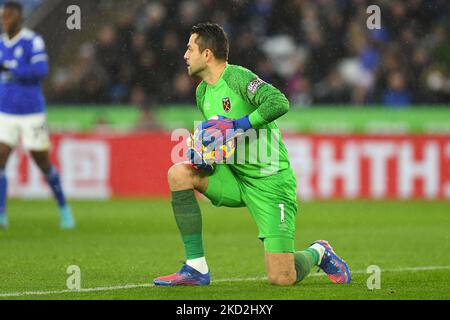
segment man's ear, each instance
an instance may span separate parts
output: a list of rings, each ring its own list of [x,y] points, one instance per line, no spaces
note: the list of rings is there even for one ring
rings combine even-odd
[[[211,60],[213,56],[212,51],[209,49],[205,49],[204,52],[205,61],[207,62],[211,61]]]

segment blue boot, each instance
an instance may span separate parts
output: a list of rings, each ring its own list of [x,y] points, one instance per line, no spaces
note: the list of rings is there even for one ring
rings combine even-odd
[[[8,217],[6,213],[1,213],[0,216],[0,229],[7,229],[9,224],[8,219]]]
[[[75,222],[72,213],[71,208],[67,205],[59,208],[60,212],[60,228],[63,229],[73,229],[75,226]]]

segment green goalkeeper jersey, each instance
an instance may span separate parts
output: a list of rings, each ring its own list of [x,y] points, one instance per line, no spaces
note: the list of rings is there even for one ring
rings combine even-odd
[[[275,120],[288,111],[289,103],[285,96],[276,88],[262,80],[248,69],[235,65],[228,64],[217,83],[212,86],[203,81],[197,86],[196,97],[197,104],[205,119],[218,115],[233,119],[237,119],[247,115],[253,128],[246,132],[246,138],[240,137],[236,149],[233,160],[227,160],[227,164],[235,174],[242,178],[255,178],[266,177],[288,169],[290,165],[286,148],[281,139],[281,134]],[[242,148],[242,141],[246,142]]]

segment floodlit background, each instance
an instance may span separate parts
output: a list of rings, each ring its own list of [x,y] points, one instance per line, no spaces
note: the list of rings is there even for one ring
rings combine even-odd
[[[191,26],[199,21],[213,21],[222,25],[230,37],[230,63],[239,64],[253,70],[262,78],[283,90],[295,108],[310,107],[320,104],[354,104],[361,105],[376,104],[391,108],[419,104],[446,104],[450,98],[450,86],[448,76],[450,64],[448,21],[448,1],[377,1],[381,11],[381,30],[368,30],[366,26],[368,1],[307,1],[274,1],[268,0],[236,1],[107,1],[103,0],[84,8],[91,1],[78,1],[82,14],[82,30],[78,32],[64,32],[64,26],[42,20],[36,23],[37,28],[46,37],[52,59],[52,74],[49,79],[47,94],[50,103],[120,103],[165,105],[178,103],[192,104],[196,80],[188,78],[182,58]],[[66,1],[58,1],[62,4],[47,14],[52,15],[63,9]],[[30,7],[40,1],[26,1]]]

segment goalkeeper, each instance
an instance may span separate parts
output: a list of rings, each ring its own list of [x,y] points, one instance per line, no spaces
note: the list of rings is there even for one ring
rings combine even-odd
[[[269,143],[268,149],[278,153],[277,165],[262,162],[250,163],[217,164],[213,167],[206,162],[194,160],[194,152],[190,154],[191,163],[182,163],[173,165],[168,173],[168,181],[172,196],[172,205],[175,218],[185,249],[187,260],[178,272],[154,279],[155,285],[209,285],[210,275],[204,252],[202,240],[202,221],[200,209],[194,194],[194,190],[201,192],[216,206],[237,207],[247,207],[259,230],[258,236],[263,242],[265,253],[265,264],[269,282],[278,285],[292,285],[304,279],[314,266],[319,266],[334,283],[350,283],[350,273],[347,264],[335,254],[328,242],[323,240],[314,241],[310,247],[302,251],[294,251],[295,221],[297,212],[296,179],[289,162],[285,146],[279,137],[276,148]],[[275,120],[287,112],[289,108],[289,104],[285,96],[276,88],[260,79],[252,72],[242,67],[228,64],[228,41],[226,33],[219,25],[210,23],[199,23],[192,28],[184,59],[190,76],[196,76],[202,79],[196,90],[196,102],[206,120],[218,114],[218,119],[204,121],[201,126],[206,136],[213,137],[218,132],[225,136],[232,130],[247,132],[253,130],[257,131],[257,139],[261,139],[263,132],[279,132]],[[212,141],[204,139],[204,146]],[[247,155],[249,149],[247,144],[245,149]]]

